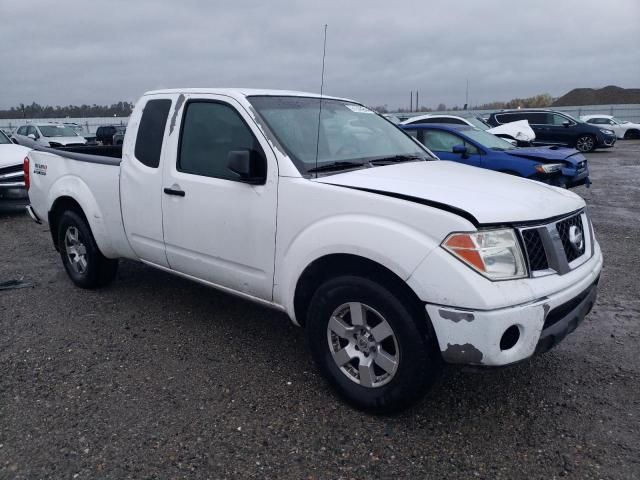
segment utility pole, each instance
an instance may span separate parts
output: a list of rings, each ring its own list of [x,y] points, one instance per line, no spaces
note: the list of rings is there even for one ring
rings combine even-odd
[[[419,102],[419,92],[420,91],[416,90],[416,112],[420,111]]]
[[[413,110],[413,91],[411,91],[410,94],[410,107],[409,111],[412,112]]]
[[[464,110],[468,110],[467,109],[469,106],[469,80],[467,77],[466,84],[466,88],[465,103]]]

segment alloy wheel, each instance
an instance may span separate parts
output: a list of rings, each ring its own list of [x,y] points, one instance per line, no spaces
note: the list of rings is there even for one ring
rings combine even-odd
[[[396,374],[400,359],[400,353],[396,337],[388,321],[378,312],[368,305],[358,302],[351,302],[339,306],[333,313],[328,323],[327,330],[327,337],[331,354],[336,364],[344,375],[355,383],[364,387],[375,388],[380,387],[388,383]]]
[[[576,143],[576,148],[581,152],[587,152],[591,151],[594,147],[595,142],[592,136],[584,136],[579,138],[578,139]]]
[[[74,271],[79,274],[82,274],[86,272],[88,264],[87,257],[87,249],[83,242],[81,241],[79,232],[77,228],[73,226],[67,228],[64,239],[65,250],[69,264]]]

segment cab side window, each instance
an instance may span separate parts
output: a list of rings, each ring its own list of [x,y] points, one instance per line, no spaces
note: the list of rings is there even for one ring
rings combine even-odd
[[[568,122],[571,124],[575,123],[573,122],[572,122],[567,118],[561,115],[555,114],[548,114],[549,119],[548,123],[555,126],[561,126],[565,123],[563,122]]]
[[[171,99],[155,99],[147,102],[144,108],[138,129],[135,147],[135,157],[142,163],[148,167],[155,168],[159,165],[165,127],[171,103]]]
[[[422,130],[422,143],[430,149],[430,150],[438,152],[446,152],[453,153],[453,146],[463,145],[467,147],[467,154],[479,154],[478,149],[474,146],[465,141],[461,137],[445,131],[439,130]]]
[[[228,168],[229,152],[249,151],[251,163],[257,166],[260,175],[266,174],[266,158],[257,140],[248,126],[237,111],[229,105],[221,102],[207,101],[191,101],[186,106],[183,118],[177,165],[179,171],[192,174],[228,180],[239,181],[239,176]]]

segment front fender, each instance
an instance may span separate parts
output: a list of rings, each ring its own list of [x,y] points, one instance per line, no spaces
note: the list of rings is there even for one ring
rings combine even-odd
[[[315,261],[325,256],[335,254],[349,254],[362,257],[380,264],[404,280],[410,277],[414,270],[431,251],[438,246],[439,241],[428,236],[424,233],[405,224],[384,217],[361,214],[344,214],[321,219],[307,226],[288,242],[278,254],[279,259],[275,264],[281,268],[276,271],[276,281],[274,285],[274,301],[284,306],[287,312],[295,322],[294,303],[295,292],[298,280],[306,268]]]

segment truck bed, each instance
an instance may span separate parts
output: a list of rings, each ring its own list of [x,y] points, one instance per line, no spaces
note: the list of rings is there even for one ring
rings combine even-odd
[[[119,181],[122,146],[89,147],[83,146],[52,148],[36,146],[28,155],[30,163],[30,179],[29,200],[36,215],[43,221],[48,222],[50,213],[55,209],[54,201],[62,199],[75,202],[80,205],[91,227],[95,240],[103,254],[110,258],[131,257],[130,249],[125,233],[121,214]],[[50,225],[54,236],[56,225]]]
[[[120,159],[122,158],[122,145],[85,145],[81,146],[57,147],[55,149],[61,152],[83,154],[94,156],[109,157],[109,158]],[[64,156],[64,153],[59,153],[59,155]]]

